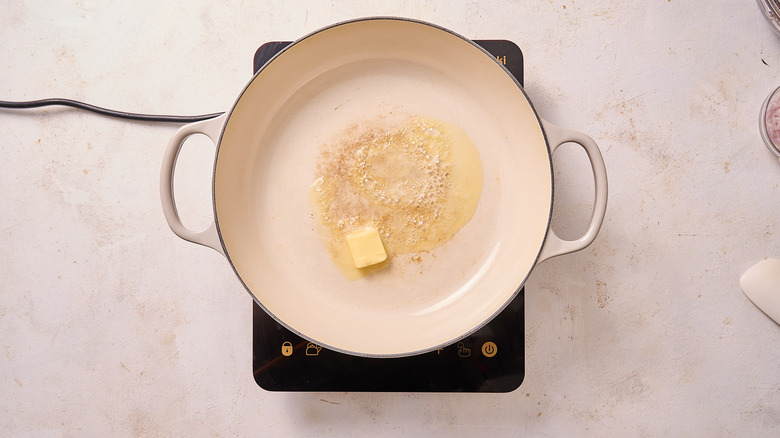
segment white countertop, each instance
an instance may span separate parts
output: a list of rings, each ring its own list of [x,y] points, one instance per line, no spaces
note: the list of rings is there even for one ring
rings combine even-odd
[[[646,2],[602,1],[402,2],[249,2],[233,5],[198,0],[169,2],[5,2],[0,13],[0,100],[70,97],[105,107],[138,112],[196,114],[227,110],[250,77],[253,53],[264,41],[295,39],[322,26],[356,16],[399,15],[433,22],[473,38],[505,38],[516,42],[525,53],[525,87],[540,114],[552,122],[588,133],[601,146],[611,182],[607,218],[596,242],[586,250],[544,262],[533,271],[526,288],[526,378],[519,390],[506,394],[269,393],[256,386],[251,371],[251,300],[220,254],[176,238],[163,219],[158,192],[160,161],[175,126],[120,121],[65,108],[19,113],[0,111],[0,436],[37,436],[454,436],[777,436],[780,432],[780,329],[742,294],[737,280],[747,268],[765,257],[780,256],[780,166],[760,141],[757,119],[761,102],[780,82],[780,43],[753,0],[698,2],[675,0]],[[581,150],[567,147],[555,155],[556,200],[553,226],[564,236],[575,237],[587,221],[591,201],[590,172]],[[179,174],[181,211],[190,225],[206,224],[209,213],[210,143],[201,139],[202,146],[184,150]]]

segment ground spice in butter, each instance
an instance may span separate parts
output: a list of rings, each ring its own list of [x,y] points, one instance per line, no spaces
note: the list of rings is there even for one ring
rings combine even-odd
[[[311,187],[310,202],[320,226],[321,234],[337,266],[351,278],[359,277],[362,272],[354,269],[345,240],[346,236],[361,229],[372,228],[378,231],[389,256],[429,251],[452,238],[474,215],[482,189],[482,170],[477,149],[463,131],[457,126],[428,118],[413,117],[390,129],[373,123],[350,127],[335,142],[323,145],[317,161],[315,180]],[[381,269],[387,261],[367,269]]]

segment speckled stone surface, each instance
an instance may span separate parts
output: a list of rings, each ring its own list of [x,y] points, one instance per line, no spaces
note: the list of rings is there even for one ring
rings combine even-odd
[[[582,252],[546,261],[533,271],[526,288],[526,378],[518,391],[499,395],[330,393],[268,393],[256,386],[251,371],[251,299],[219,253],[177,239],[164,221],[158,193],[160,161],[174,126],[112,120],[67,108],[0,114],[0,436],[685,436],[777,436],[780,432],[780,327],[754,307],[739,289],[739,275],[760,259],[780,256],[780,165],[762,145],[757,120],[761,102],[780,82],[780,42],[753,1],[693,2],[678,0],[643,2],[618,1],[384,2],[380,1],[224,3],[195,0],[167,2],[3,2],[0,12],[0,99],[19,100],[60,96],[127,111],[194,114],[227,110],[251,76],[252,54],[266,40],[292,40],[330,23],[361,16],[396,15],[428,20],[473,38],[506,38],[518,43],[525,55],[527,91],[540,114],[551,122],[589,133],[602,148],[611,183],[608,215],[597,242]],[[553,226],[562,236],[575,237],[588,221],[591,200],[590,171],[581,149],[563,147],[554,157],[556,192]],[[184,222],[196,227],[208,223],[212,144],[198,137],[183,153],[175,182]]]

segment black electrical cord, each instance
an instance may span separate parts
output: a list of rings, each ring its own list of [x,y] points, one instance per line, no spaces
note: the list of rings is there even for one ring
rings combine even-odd
[[[205,120],[217,117],[224,113],[216,113],[192,116],[162,115],[144,114],[132,113],[108,109],[73,100],[60,98],[49,98],[45,99],[28,101],[4,101],[0,100],[0,108],[5,109],[30,109],[48,106],[66,106],[85,110],[106,116],[139,121],[152,122],[181,123],[188,123]]]

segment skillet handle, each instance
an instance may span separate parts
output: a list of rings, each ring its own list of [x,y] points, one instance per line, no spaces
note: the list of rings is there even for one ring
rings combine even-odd
[[[575,240],[564,240],[558,237],[552,229],[548,230],[548,234],[544,243],[538,262],[557,256],[566,254],[583,249],[592,243],[595,239],[603,222],[606,213],[608,188],[606,168],[603,158],[597,145],[590,137],[580,132],[556,126],[542,119],[542,124],[547,136],[552,154],[562,144],[570,142],[580,145],[585,151],[590,161],[594,179],[595,193],[594,204],[589,226],[584,235]]]
[[[194,134],[203,134],[210,138],[216,146],[226,115],[189,124],[182,127],[175,133],[169,142],[164,155],[161,168],[160,185],[160,191],[163,210],[165,217],[170,228],[176,235],[185,240],[212,248],[224,256],[225,254],[221,244],[214,219],[204,230],[194,231],[183,225],[177,210],[173,192],[173,178],[177,159],[182,146],[187,138]]]

